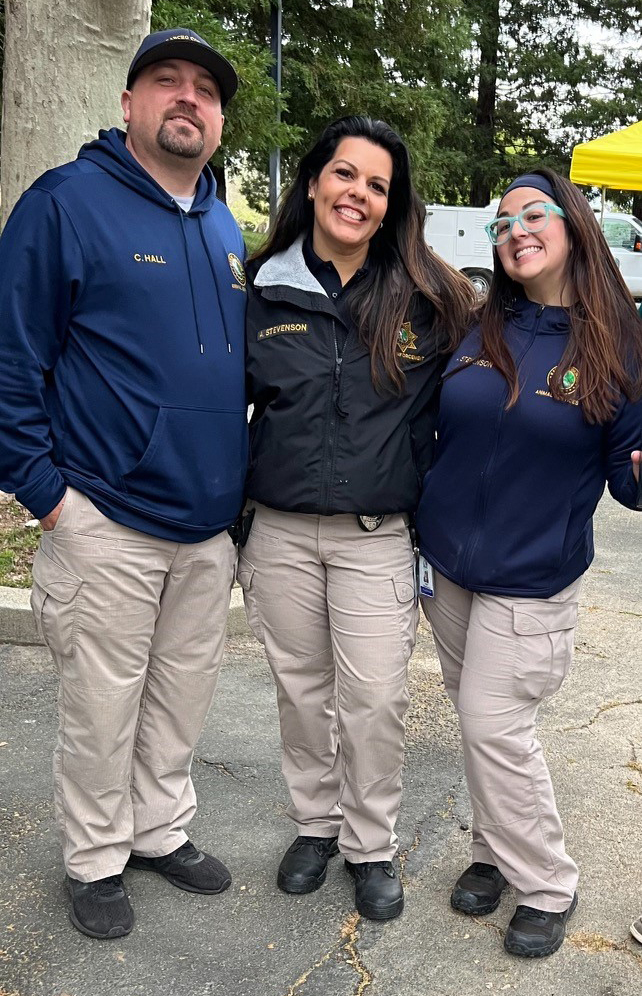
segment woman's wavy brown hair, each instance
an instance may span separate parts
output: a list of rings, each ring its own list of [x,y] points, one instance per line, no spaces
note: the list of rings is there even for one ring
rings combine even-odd
[[[564,398],[561,381],[565,370],[574,365],[579,372],[580,392],[577,396],[587,423],[604,423],[612,417],[623,394],[632,401],[642,397],[642,322],[601,230],[588,203],[571,182],[547,168],[528,170],[545,178],[552,186],[555,201],[563,210],[571,245],[564,285],[575,292],[576,302],[567,308],[571,325],[568,344],[550,384],[551,393],[558,399]],[[508,409],[516,403],[520,390],[517,370],[504,336],[507,315],[522,287],[507,276],[495,249],[494,271],[488,296],[479,313],[483,356],[490,361],[505,378],[509,386]]]
[[[259,264],[278,252],[286,250],[301,235],[313,232],[314,208],[308,197],[309,184],[332,158],[340,141],[347,137],[360,137],[387,150],[392,157],[393,169],[386,213],[381,227],[369,242],[369,269],[351,295],[351,308],[360,338],[370,353],[372,382],[377,389],[403,393],[405,378],[398,357],[398,334],[407,316],[412,295],[419,291],[435,308],[434,332],[442,352],[452,351],[467,332],[476,296],[470,282],[431,251],[424,237],[425,207],[412,185],[408,150],[400,137],[384,122],[361,116],[350,116],[339,119],[327,126],[313,147],[301,160],[294,181],[284,195],[266,244],[251,259]]]

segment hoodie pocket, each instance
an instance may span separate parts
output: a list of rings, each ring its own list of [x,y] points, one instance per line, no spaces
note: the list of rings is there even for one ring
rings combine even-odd
[[[123,489],[142,506],[176,521],[198,526],[214,526],[227,523],[237,516],[241,502],[247,455],[247,425],[244,411],[160,407],[148,445],[140,460],[122,479]]]

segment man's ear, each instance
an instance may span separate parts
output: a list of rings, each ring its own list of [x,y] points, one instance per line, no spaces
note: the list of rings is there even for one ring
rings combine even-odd
[[[121,106],[123,113],[123,119],[126,124],[130,123],[129,122],[130,116],[131,94],[130,90],[124,90],[121,96]]]

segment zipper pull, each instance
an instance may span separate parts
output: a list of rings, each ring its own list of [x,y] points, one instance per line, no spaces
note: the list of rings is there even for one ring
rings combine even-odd
[[[337,355],[335,359],[334,378],[334,387],[335,391],[334,406],[339,417],[343,418],[347,417],[348,412],[342,409],[340,403],[340,383],[341,371],[342,357]]]

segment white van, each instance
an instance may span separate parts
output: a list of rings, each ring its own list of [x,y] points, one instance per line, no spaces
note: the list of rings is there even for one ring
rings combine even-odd
[[[451,265],[466,274],[474,285],[479,295],[483,296],[487,293],[493,267],[492,250],[484,226],[496,216],[496,206],[477,208],[435,205],[426,205],[425,237],[431,248]],[[634,297],[642,299],[642,222],[631,215],[605,212],[603,222],[604,235],[620,269],[626,284]]]
[[[488,290],[493,267],[492,250],[488,237],[484,229],[485,225],[495,217],[496,211],[495,207],[482,208],[460,207],[436,205],[426,205],[425,238],[431,248],[452,266],[466,274],[472,282],[479,296],[485,296]]]
[[[625,282],[627,286],[635,298],[642,299],[642,222],[632,215],[605,212],[602,225],[605,237],[610,249],[617,262]]]

